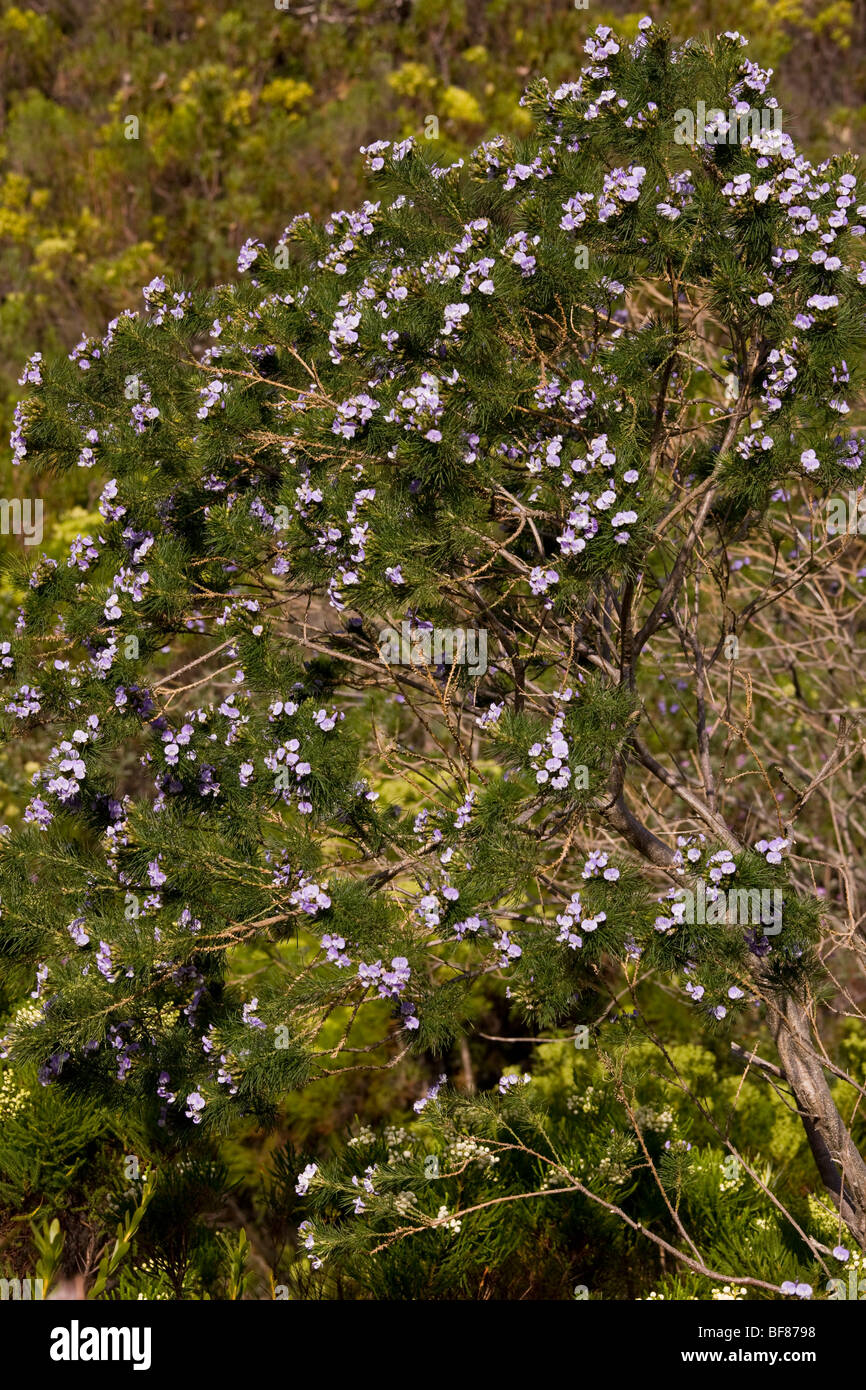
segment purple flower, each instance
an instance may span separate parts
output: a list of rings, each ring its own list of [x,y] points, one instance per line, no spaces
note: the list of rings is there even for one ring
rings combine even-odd
[[[427,1089],[424,1097],[414,1102],[413,1107],[416,1113],[421,1113],[428,1103],[432,1100],[436,1099],[442,1086],[446,1081],[446,1074],[442,1073],[439,1077],[438,1081]]]
[[[84,929],[85,917],[78,917],[68,924],[67,931],[77,945],[82,946],[89,944],[90,938],[88,934]]]
[[[99,948],[96,958],[97,970],[108,980],[113,983],[117,977],[116,973],[112,973],[111,947],[108,943],[101,940],[99,944]]]
[[[160,855],[156,860],[152,861],[148,864],[148,879],[151,886],[158,887],[165,883],[167,879],[166,875],[161,869],[159,863]]]
[[[313,1179],[318,1171],[318,1165],[312,1163],[307,1165],[297,1179],[295,1190],[297,1194],[302,1196],[306,1194]]]
[[[517,1086],[529,1084],[531,1080],[531,1076],[527,1072],[521,1076],[514,1074],[508,1074],[501,1076],[498,1083],[498,1087],[500,1094],[505,1095],[509,1093],[511,1089]]]
[[[173,1103],[176,1098],[175,1093],[169,1091],[168,1088],[170,1081],[170,1077],[169,1073],[165,1071],[161,1071],[158,1078],[157,1095],[169,1103]]]
[[[254,1012],[258,1005],[258,999],[254,997],[251,1001],[243,1006],[243,1021],[246,1026],[254,1027],[261,1030],[265,1030],[266,1026],[255,1014]]]
[[[243,273],[247,271],[257,258],[260,250],[264,248],[264,243],[255,239],[248,239],[243,245],[238,255],[237,266],[239,272]]]
[[[185,1112],[186,1117],[192,1120],[194,1124],[201,1124],[201,1113],[205,1107],[206,1102],[197,1089],[186,1096],[186,1102],[187,1108]]]
[[[148,304],[152,300],[159,294],[165,292],[166,288],[166,282],[162,277],[156,276],[149,284],[144,287],[142,292],[145,300]]]
[[[64,1063],[70,1056],[69,1051],[59,1051],[54,1053],[38,1071],[38,1080],[43,1087],[52,1083],[60,1073]]]

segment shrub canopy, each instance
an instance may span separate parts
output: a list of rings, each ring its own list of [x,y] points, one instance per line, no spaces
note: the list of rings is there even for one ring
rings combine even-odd
[[[787,862],[795,837],[766,781],[747,792],[726,774],[731,741],[749,727],[730,705],[736,654],[768,602],[785,602],[797,570],[797,515],[862,479],[863,439],[856,426],[866,293],[863,179],[851,155],[813,167],[778,128],[737,137],[729,118],[776,107],[768,81],[734,32],[677,49],[648,19],[628,47],[604,27],[587,43],[588,65],[575,82],[527,89],[535,131],[526,141],[486,140],[468,161],[441,168],[423,141],[377,142],[364,151],[382,194],[356,211],[293,220],[277,245],[244,244],[238,283],[207,291],[159,276],[144,289],[145,310],[116,318],[101,341],[83,338],[66,362],[31,360],[11,442],[23,469],[53,475],[81,467],[104,477],[97,527],[75,539],[65,563],[35,563],[17,626],[2,646],[4,737],[53,733],[24,821],[0,846],[3,951],[37,971],[38,1022],[17,1029],[8,1044],[41,1065],[43,1078],[147,1112],[170,1131],[225,1125],[236,1109],[267,1117],[282,1093],[352,1059],[357,1011],[376,1010],[393,1053],[445,1048],[461,1030],[478,980],[494,981],[536,1026],[595,1024],[619,965],[626,995],[652,976],[674,983],[709,1028],[767,1024],[825,1105],[798,1001],[821,976],[822,906],[806,871]],[[782,895],[781,932],[719,920],[689,923],[669,898],[701,883],[710,903],[724,887]],[[693,146],[676,138],[700,100],[711,116]],[[733,555],[758,536],[754,588]],[[452,634],[440,665],[423,660],[430,634]],[[679,694],[659,711],[656,685],[668,672]],[[486,651],[486,661],[459,661],[465,634]],[[245,977],[229,971],[239,947],[247,948]]]

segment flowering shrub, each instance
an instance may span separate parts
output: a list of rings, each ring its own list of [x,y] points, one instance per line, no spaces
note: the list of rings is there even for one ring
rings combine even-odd
[[[33,970],[39,1022],[11,1029],[4,1050],[38,1063],[42,1083],[96,1093],[172,1135],[218,1131],[240,1113],[267,1119],[286,1092],[358,1059],[356,1020],[372,1012],[389,1062],[451,1045],[482,986],[499,990],[534,1028],[597,1026],[624,994],[634,1010],[660,978],[707,1029],[774,1041],[822,1178],[855,1240],[866,1242],[866,1168],[824,1076],[803,998],[821,977],[828,942],[855,969],[834,902],[821,903],[793,827],[822,779],[820,753],[775,752],[791,802],[784,810],[748,735],[756,680],[724,681],[727,637],[762,648],[797,586],[825,644],[837,641],[800,557],[802,512],[863,474],[858,390],[866,291],[866,189],[851,155],[813,167],[781,131],[689,148],[673,139],[678,112],[702,98],[725,109],[771,101],[770,75],[748,59],[738,33],[678,49],[647,18],[629,46],[604,26],[587,42],[588,65],[574,82],[531,84],[524,99],[535,129],[525,142],[485,141],[468,160],[441,165],[410,138],[365,148],[381,196],[320,225],[298,216],[273,248],[252,237],[239,252],[237,284],[198,291],[159,275],[145,287],[143,311],[123,314],[61,361],[28,363],[11,442],[18,464],[40,475],[97,469],[102,525],[72,542],[66,562],[38,559],[0,670],[5,738],[53,733],[22,821],[0,844],[1,946]],[[485,630],[489,667],[389,665],[376,646],[382,624]],[[731,918],[723,892],[781,895],[781,925]],[[597,1159],[605,1183],[625,1180],[639,1140]],[[841,770],[860,754],[836,708],[831,751]],[[493,1089],[493,1106],[520,1105],[526,1078],[508,1073]],[[732,741],[752,755],[750,791],[726,772]],[[688,1154],[671,1139],[660,1171],[676,1189]],[[701,887],[706,919],[693,923],[676,904]],[[733,558],[759,525],[770,538],[761,552]],[[377,1188],[368,1169],[353,1199],[359,1215]],[[458,1236],[462,1219],[447,1204],[433,1220]],[[655,699],[666,670],[676,677],[670,708]],[[315,1164],[302,1172],[297,1195],[316,1190]],[[139,770],[117,771],[131,747]]]

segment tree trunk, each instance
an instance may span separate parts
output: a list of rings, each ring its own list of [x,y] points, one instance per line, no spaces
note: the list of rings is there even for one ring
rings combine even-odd
[[[794,1094],[811,1150],[824,1185],[860,1247],[866,1250],[866,1163],[856,1146],[834,1102],[822,1066],[813,1048],[807,1015],[800,1004],[790,998],[781,1005],[773,1034],[785,1076]]]

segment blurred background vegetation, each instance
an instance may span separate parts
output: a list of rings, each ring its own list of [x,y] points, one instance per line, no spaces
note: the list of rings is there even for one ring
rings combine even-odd
[[[190,281],[217,283],[233,276],[238,249],[250,235],[272,243],[296,214],[355,207],[369,192],[357,148],[374,140],[424,134],[435,116],[442,164],[454,159],[494,132],[524,133],[530,123],[518,100],[529,78],[543,72],[555,83],[577,75],[587,32],[605,22],[631,38],[643,13],[667,20],[680,39],[737,28],[752,40],[751,58],[776,70],[785,128],[812,159],[866,144],[866,0],[722,0],[640,7],[553,0],[289,0],[136,0],[0,2],[0,494],[20,494],[6,443],[23,363],[31,353],[69,352],[82,333],[97,334],[123,308],[141,308],[141,286],[166,269]],[[109,1288],[126,1297],[270,1296],[280,1282],[295,1297],[569,1297],[572,1283],[591,1284],[594,1297],[643,1297],[666,1276],[651,1252],[615,1223],[580,1204],[517,1203],[456,1285],[436,1252],[398,1253],[375,1274],[350,1265],[314,1278],[297,1250],[295,1176],[305,1161],[347,1132],[356,1114],[384,1128],[386,1148],[397,1145],[430,1070],[418,1061],[401,1069],[328,1079],[287,1100],[272,1135],[243,1129],[186,1157],[154,1153],[150,1137],[121,1130],[107,1113],[76,1107],[0,1063],[0,1274],[33,1274],[36,1248],[48,1249],[50,1218],[63,1218],[63,1273],[93,1272],[104,1243],[137,1195],[126,1154],[159,1161],[162,1182],[139,1227],[133,1265],[122,1267]],[[491,1086],[507,1066],[531,1067],[548,1094],[553,1122],[574,1127],[574,1097],[596,1121],[604,1114],[604,1079],[592,1057],[563,1046],[502,1045],[478,1038],[442,1064],[464,1088]],[[743,1089],[735,1136],[794,1197],[798,1219],[809,1225],[813,1170],[800,1125],[764,1080],[751,1076]],[[717,1258],[744,1263],[745,1228],[774,1214],[719,1178],[723,1156],[711,1135],[680,1124],[681,1093],[655,1079],[645,1094],[663,1136],[690,1134],[715,1176],[697,1187],[704,1230],[718,1228]],[[660,994],[656,1019],[697,1095],[721,1105],[735,1080],[726,1075],[726,1043],[694,1045],[692,1018]],[[56,557],[89,525],[102,480],[81,469],[47,494],[44,550]],[[0,784],[0,820],[15,818],[28,769],[26,749],[6,756]],[[480,993],[474,1021],[483,1034],[524,1031]],[[25,1005],[31,983],[11,977],[0,990],[0,1019]],[[854,1028],[848,1043],[852,1073],[866,1079],[866,1042]],[[798,1266],[781,1235],[767,1278]],[[634,1195],[644,1220],[652,1221],[659,1194]],[[0,595],[3,629],[14,611],[15,592],[7,585]],[[669,1296],[696,1296],[669,1275]],[[262,962],[238,959],[241,974]]]

